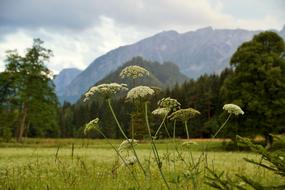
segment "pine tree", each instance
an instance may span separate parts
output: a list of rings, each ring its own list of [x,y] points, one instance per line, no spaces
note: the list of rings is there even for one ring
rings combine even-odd
[[[6,94],[6,101],[5,99],[6,109],[10,108],[18,111],[19,113],[18,119],[17,136],[17,140],[21,141],[25,133],[28,134],[28,129],[31,134],[39,136],[47,135],[54,136],[58,134],[57,117],[57,108],[58,102],[54,90],[54,86],[50,78],[51,71],[46,67],[44,63],[49,60],[50,56],[52,55],[52,51],[41,46],[44,42],[39,39],[34,39],[33,46],[27,49],[24,56],[19,55],[16,50],[11,51],[7,51],[6,68],[4,72],[10,83],[9,89],[11,93]],[[3,87],[1,84],[1,90]]]

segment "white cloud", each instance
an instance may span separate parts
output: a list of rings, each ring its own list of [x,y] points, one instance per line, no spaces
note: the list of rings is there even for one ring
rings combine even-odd
[[[72,67],[83,69],[97,57],[119,46],[134,42],[142,38],[144,36],[131,27],[122,28],[116,25],[112,19],[102,16],[101,15],[99,25],[85,30],[81,30],[77,32],[66,30],[57,33],[53,30],[49,30],[42,28],[38,29],[35,31],[25,30],[21,30],[15,33],[6,35],[4,39],[0,44],[0,62],[4,63],[5,55],[5,50],[12,49],[15,47],[23,53],[26,48],[31,46],[33,37],[39,37],[45,42],[44,46],[52,50],[54,55],[47,64],[50,69],[57,73],[63,68]],[[0,69],[4,70],[4,64],[1,64]]]
[[[6,59],[6,53],[4,53],[8,50],[12,50],[17,49],[20,54],[23,55],[24,51],[24,48],[28,47],[32,41],[31,42],[32,38],[31,37],[20,31],[15,32],[17,33],[7,34],[4,38],[4,40],[0,42],[0,71],[4,70],[5,64],[4,60]]]
[[[280,30],[285,23],[281,23],[278,19],[270,15],[266,15],[264,18],[260,19],[251,19],[247,20],[243,19],[236,19],[235,22],[236,26],[239,27],[252,30],[259,29],[265,30],[274,29]]]
[[[14,5],[15,1],[3,0],[0,9],[1,14],[0,19],[5,26],[16,28],[9,33],[4,33],[0,40],[0,70],[3,70],[4,66],[3,61],[5,57],[5,50],[17,48],[20,50],[31,46],[32,38],[38,37],[45,41],[45,45],[53,51],[55,55],[47,65],[56,73],[62,69],[68,67],[75,67],[83,69],[89,65],[94,59],[114,48],[134,42],[161,31],[170,29],[184,32],[197,29],[201,27],[210,26],[217,28],[270,29],[280,29],[284,23],[284,18],[281,18],[284,13],[275,14],[276,10],[274,10],[262,1],[250,0],[251,4],[263,8],[264,16],[246,18],[231,14],[231,11],[225,11],[227,3],[234,1],[211,0],[159,0],[155,1],[151,0],[124,0],[120,1],[114,0],[105,1],[97,0],[88,0],[84,1],[74,0],[63,0],[59,2],[58,0],[41,1],[35,0],[20,0]],[[256,9],[253,9],[246,14],[254,14]],[[61,6],[67,5],[64,9]],[[263,7],[258,5],[263,3]],[[14,8],[12,12],[8,10]],[[243,7],[235,7],[238,9]]]

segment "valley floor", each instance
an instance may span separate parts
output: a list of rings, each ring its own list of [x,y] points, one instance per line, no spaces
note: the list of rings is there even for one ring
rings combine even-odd
[[[144,167],[148,173],[146,179],[136,163],[129,168],[135,173],[138,184],[134,179],[129,169],[118,161],[117,156],[112,148],[102,140],[74,139],[26,139],[23,144],[11,143],[1,143],[0,153],[0,189],[51,189],[53,190],[62,189],[133,189],[137,188],[144,189],[166,189],[157,169],[153,158],[150,144],[147,142],[142,142],[137,145],[136,149]],[[244,158],[260,160],[260,156],[249,152],[235,151],[225,151],[221,149],[222,141],[216,140],[217,141],[196,140],[197,144],[193,144],[187,148],[179,147],[181,156],[175,151],[175,147],[171,141],[165,140],[158,141],[158,151],[162,160],[162,168],[171,189],[211,189],[206,183],[206,178],[209,174],[207,167],[217,172],[225,171],[225,176],[238,181],[235,174],[242,174],[250,177],[265,184],[279,184],[284,181],[276,175],[261,168],[253,165],[245,161]],[[116,147],[121,142],[118,140],[111,140]],[[185,168],[185,163],[189,164],[189,168]],[[178,140],[176,144],[182,143]]]

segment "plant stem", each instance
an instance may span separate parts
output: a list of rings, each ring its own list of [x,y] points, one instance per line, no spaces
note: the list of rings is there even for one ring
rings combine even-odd
[[[163,125],[166,119],[168,114],[165,114],[165,115],[161,123],[154,136],[155,137],[156,137],[159,131]]]
[[[130,171],[135,181],[140,188],[140,185],[133,171],[130,167],[126,162],[125,160],[115,146],[112,144],[101,130],[96,128],[97,131],[103,136],[107,143],[111,145],[111,146],[115,151],[119,157],[120,157],[123,162],[127,167]]]
[[[170,133],[169,132],[167,128],[167,126],[164,121],[164,124],[165,130],[167,134],[169,139],[171,139]]]
[[[176,127],[176,120],[174,120],[173,127],[173,143],[178,156],[179,156],[181,160],[185,163],[186,166],[190,167],[190,166],[185,160],[180,152],[179,152],[177,144],[175,139],[176,139],[175,135]]]
[[[135,115],[131,114],[131,126],[132,140],[132,144],[134,141],[134,116]]]
[[[187,123],[187,121],[184,121],[185,128],[187,136],[187,140],[191,139],[189,137],[189,133]]]
[[[133,142],[131,142],[124,132],[116,116],[111,104],[111,99],[106,100],[108,101],[108,105],[111,111],[113,116],[120,131],[125,138],[131,146],[132,149],[135,157],[136,157],[137,160],[139,165],[143,172],[146,177],[146,173],[138,157],[134,147],[133,144]]]
[[[173,129],[173,140],[175,141],[176,136],[175,138],[175,133],[176,129],[175,131],[176,127],[176,120],[174,120]]]
[[[111,104],[111,99],[109,99],[107,100],[108,104],[108,105],[115,120],[118,127],[120,131],[124,137],[124,138],[128,139],[128,138],[122,128],[115,114]]]
[[[154,139],[152,137],[149,123],[148,116],[148,109],[147,102],[145,102],[145,119],[148,130],[149,135],[151,139],[152,148],[155,158],[159,171],[168,190],[170,190],[170,188],[162,171],[162,161],[161,163],[160,159],[155,143],[154,144]]]
[[[218,130],[214,135],[212,138],[215,138],[220,131],[224,128],[226,124],[229,120],[232,114],[229,114],[228,118],[226,120]]]

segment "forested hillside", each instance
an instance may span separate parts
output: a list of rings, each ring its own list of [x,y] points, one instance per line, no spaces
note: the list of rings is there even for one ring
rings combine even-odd
[[[184,82],[189,78],[180,72],[179,68],[176,64],[169,62],[165,62],[161,64],[158,62],[154,62],[145,60],[141,57],[135,57],[129,61],[124,64],[115,71],[105,77],[101,80],[96,83],[97,84],[108,83],[112,82],[123,83],[127,84],[129,88],[139,84],[142,85],[147,85],[154,86],[162,88],[170,87],[171,88],[176,84],[180,84]],[[140,66],[146,69],[150,72],[150,75],[141,79],[136,80],[132,80],[127,78],[124,78],[124,79],[119,76],[122,69],[131,65],[135,65]]]

